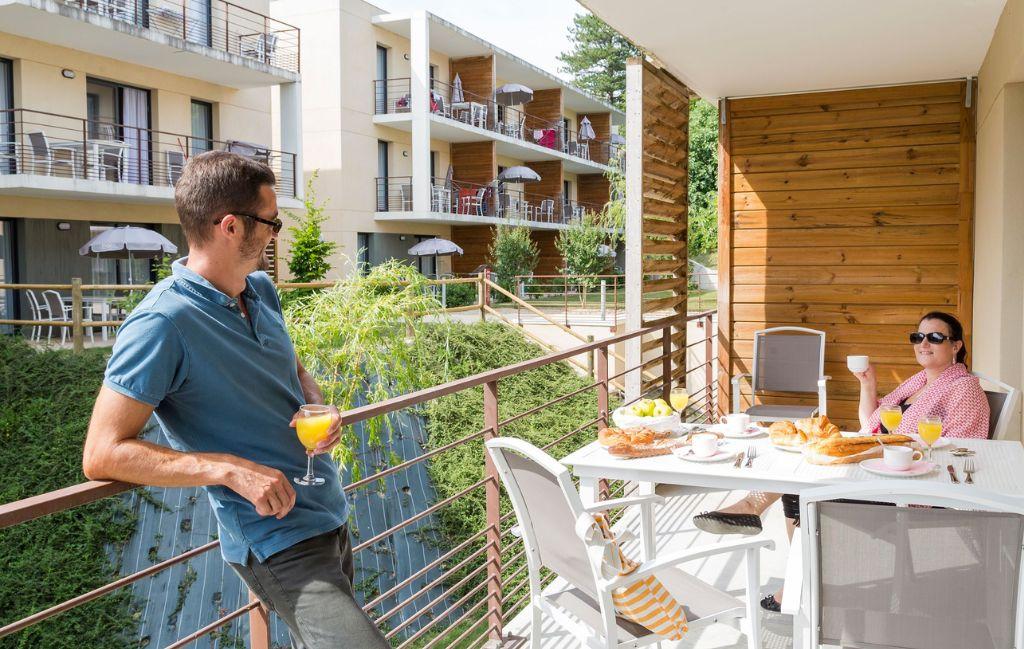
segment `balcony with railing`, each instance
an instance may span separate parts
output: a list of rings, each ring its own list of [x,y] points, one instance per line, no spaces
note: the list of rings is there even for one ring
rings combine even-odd
[[[54,197],[108,198],[138,202],[173,202],[173,188],[189,156],[213,149],[233,151],[269,166],[277,178],[276,191],[281,199],[291,199],[296,195],[296,154],[273,150],[262,145],[234,140],[221,141],[115,123],[27,109],[0,110],[0,193]]]
[[[300,65],[300,30],[296,27],[226,0],[61,0],[40,3],[28,0],[14,0],[0,6],[0,22],[20,35],[48,42],[60,34],[60,44],[132,64],[155,68],[232,87],[251,87],[298,80]]]
[[[506,152],[513,157],[537,155],[547,158],[554,157],[579,164],[566,169],[584,173],[593,173],[602,167],[615,164],[620,157],[621,147],[610,139],[592,138],[581,138],[577,130],[565,127],[562,121],[541,118],[513,107],[500,105],[492,99],[463,91],[462,101],[452,102],[454,87],[441,81],[433,81],[429,108],[431,115],[454,128],[448,138],[452,141],[472,141],[472,133],[485,137],[497,136],[499,143],[506,145]],[[374,115],[379,116],[408,116],[411,112],[410,78],[393,78],[374,81]],[[410,120],[393,120],[393,126],[404,125]]]
[[[547,196],[513,188],[502,182],[483,184],[461,181],[449,181],[444,178],[432,178],[429,210],[422,209],[413,202],[412,178],[407,175],[375,178],[376,216],[377,220],[429,220],[435,222],[492,224],[512,222],[538,228],[560,229],[578,221],[587,213],[600,213],[603,205],[564,199],[563,195]]]
[[[615,386],[630,372],[656,373],[643,383],[643,392],[667,395],[671,382],[659,378],[675,376],[691,388],[691,402],[685,414],[690,421],[708,421],[716,409],[713,311],[689,316],[679,316],[644,329],[629,332],[342,412],[342,426],[354,426],[375,417],[421,412],[425,403],[454,396],[478,401],[484,427],[451,442],[421,451],[416,457],[399,458],[344,487],[348,495],[378,488],[384,480],[405,480],[409,472],[452,452],[472,459],[480,478],[460,492],[447,495],[381,530],[359,538],[352,551],[360,557],[397,534],[423,528],[430,517],[467,499],[479,502],[486,524],[449,541],[437,557],[388,589],[365,597],[362,607],[395,647],[430,649],[437,647],[478,647],[502,637],[508,622],[530,602],[523,540],[516,532],[513,511],[503,510],[498,477],[482,446],[485,439],[514,434],[527,422],[553,406],[579,395],[591,395],[593,410],[569,429],[552,431],[545,449],[560,458],[593,440],[597,429],[608,424],[616,397]],[[120,495],[136,486],[123,483],[94,481],[0,505],[0,530]],[[12,636],[40,622],[218,549],[218,539],[192,545],[146,568],[62,601],[41,603],[36,612],[18,620],[4,620],[0,637]],[[581,358],[587,359],[585,385],[554,396],[544,404],[524,410],[502,395],[503,380],[554,364]],[[213,611],[203,616],[201,628],[179,630],[179,638],[168,647],[182,647],[211,634],[237,619],[247,615],[250,649],[270,649],[269,612],[253,597],[237,609]],[[624,364],[609,367],[616,347],[639,337],[646,355],[640,365],[626,368]],[[696,339],[685,346],[686,367],[674,372],[671,359],[681,357],[673,342],[680,328],[688,328]],[[603,497],[614,498],[630,491],[625,483],[604,484]],[[485,279],[479,281],[482,292],[497,286]],[[368,529],[367,522],[354,520],[354,526]],[[480,309],[488,309],[481,293]]]

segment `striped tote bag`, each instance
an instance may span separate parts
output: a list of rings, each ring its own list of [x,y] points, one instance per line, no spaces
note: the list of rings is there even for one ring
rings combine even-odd
[[[641,625],[655,634],[670,640],[681,640],[688,630],[686,616],[682,607],[660,581],[655,576],[648,576],[612,592],[612,599],[618,615]],[[603,537],[610,542],[612,551],[606,557],[606,567],[618,575],[627,575],[635,571],[639,564],[624,555],[604,515],[596,514],[594,518]]]

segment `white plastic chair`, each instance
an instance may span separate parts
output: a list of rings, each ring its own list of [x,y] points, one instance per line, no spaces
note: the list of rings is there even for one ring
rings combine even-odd
[[[990,407],[989,428],[989,439],[1001,440],[1006,438],[1006,433],[1013,416],[1017,412],[1018,404],[1021,394],[1020,390],[1008,384],[978,372],[972,372],[980,381],[988,383],[998,388],[998,390],[991,390],[985,389],[986,396]]]
[[[46,290],[42,292],[43,299],[51,316],[49,321],[66,321],[71,320],[71,308],[63,302],[61,295],[55,290]],[[66,340],[68,332],[68,327],[64,326],[60,326],[61,334],[61,343],[63,344]],[[53,326],[48,327],[47,340],[51,337]]]
[[[451,207],[451,190],[443,185],[431,185],[432,195],[432,212],[450,212]]]
[[[773,547],[773,541],[761,537],[675,551],[642,564],[632,574],[606,578],[601,566],[609,544],[597,530],[593,515],[613,508],[638,505],[648,512],[664,499],[654,494],[605,501],[585,507],[567,469],[539,448],[514,438],[495,438],[485,443],[512,503],[525,547],[530,589],[531,632],[530,647],[537,649],[541,647],[542,617],[546,615],[574,635],[583,647],[625,648],[650,646],[664,640],[643,627],[616,615],[611,592],[644,577],[655,575],[682,605],[687,614],[689,633],[714,621],[734,622],[743,619],[749,648],[761,648],[759,608],[759,550]],[[711,556],[744,551],[746,574],[746,603],[676,568],[678,564]],[[547,568],[563,579],[542,590],[540,568]]]
[[[48,306],[45,302],[40,302],[34,291],[26,288],[26,292],[33,321],[40,322],[50,321],[53,319]],[[39,324],[32,327],[30,333],[30,340],[38,342],[41,338],[41,333],[43,325]]]
[[[909,649],[1001,649],[1024,646],[1024,582],[1021,578],[1022,546],[1024,542],[1024,499],[946,483],[883,480],[842,484],[802,492],[800,525],[803,565],[801,609],[796,616],[794,646],[897,647]],[[834,502],[851,498],[863,502]]]
[[[752,398],[762,391],[792,392],[798,394],[817,394],[818,406],[754,405],[744,411],[757,421],[779,421],[827,414],[827,382],[831,377],[824,375],[825,333],[817,330],[800,327],[777,327],[755,331],[753,343],[753,368],[751,374],[741,374],[731,378],[732,392],[732,413],[741,412],[741,382],[744,377],[750,379],[752,390]]]

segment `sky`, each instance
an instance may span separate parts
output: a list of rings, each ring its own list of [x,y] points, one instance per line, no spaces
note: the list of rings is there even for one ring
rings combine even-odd
[[[576,13],[584,13],[585,9],[574,0],[508,0],[503,2],[479,3],[472,0],[368,0],[373,4],[392,12],[424,9],[549,72],[568,80],[570,76],[559,71],[560,63],[556,57],[567,48],[567,31]]]

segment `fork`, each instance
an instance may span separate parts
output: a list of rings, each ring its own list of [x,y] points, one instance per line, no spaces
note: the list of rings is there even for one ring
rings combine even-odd
[[[976,469],[974,461],[971,457],[966,457],[964,461],[963,470],[966,476],[965,484],[974,484],[972,475]]]
[[[753,446],[749,446],[747,449],[747,459],[744,465],[744,468],[751,468],[753,460],[757,457],[757,447]]]

